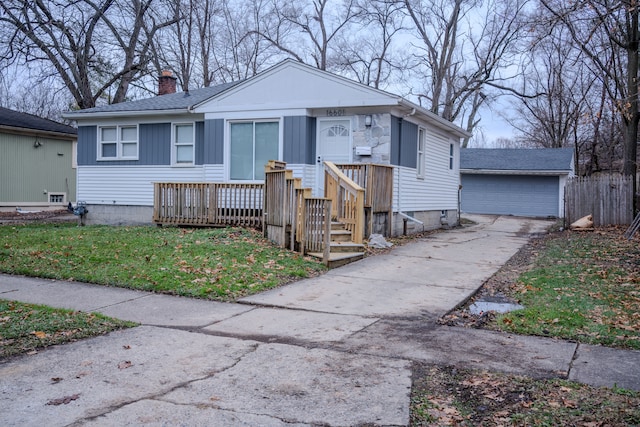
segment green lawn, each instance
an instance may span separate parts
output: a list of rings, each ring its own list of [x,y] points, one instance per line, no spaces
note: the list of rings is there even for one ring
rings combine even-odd
[[[0,299],[0,359],[36,351],[40,348],[52,345],[70,342],[85,338],[99,335],[119,329],[135,326],[134,323],[112,319],[98,314],[51,308],[47,306],[28,304]]]
[[[587,343],[634,349],[640,349],[640,249],[636,241],[624,240],[621,229],[612,229],[607,231],[588,233],[565,232],[548,238],[543,249],[539,254],[532,270],[522,275],[512,290],[512,296],[519,300],[525,309],[498,316],[495,320],[495,327],[520,334],[550,336]]]
[[[189,229],[169,227],[118,227],[100,226],[78,227],[71,224],[43,225],[0,226],[0,271],[13,274],[78,281],[208,299],[228,301],[276,287],[295,280],[317,274],[326,268],[319,262],[276,247],[255,231],[238,228],[210,229]]]

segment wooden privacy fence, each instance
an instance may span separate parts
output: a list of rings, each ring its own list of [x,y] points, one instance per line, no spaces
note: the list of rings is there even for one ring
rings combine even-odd
[[[262,227],[264,184],[200,183],[154,183],[154,204],[153,221],[160,224],[187,225],[199,226],[216,225],[244,226],[258,228]]]
[[[620,225],[631,224],[633,217],[633,177],[618,175],[596,175],[598,176],[576,177],[568,180],[565,190],[565,218],[569,224],[587,215],[593,215],[594,226]]]

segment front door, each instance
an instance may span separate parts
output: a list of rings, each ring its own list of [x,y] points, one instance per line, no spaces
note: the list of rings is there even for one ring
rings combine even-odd
[[[330,161],[337,164],[344,163],[350,163],[352,160],[351,137],[351,119],[331,119],[329,120],[319,119],[318,134],[316,151],[317,155],[316,196],[324,197],[324,172],[323,161]]]

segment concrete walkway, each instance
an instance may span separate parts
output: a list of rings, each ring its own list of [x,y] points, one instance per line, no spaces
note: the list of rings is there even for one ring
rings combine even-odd
[[[142,326],[0,362],[0,425],[37,425],[158,425],[292,426],[313,425],[350,426],[362,424],[401,426],[408,425],[412,362],[416,361],[483,369],[541,377],[561,377],[598,386],[616,386],[640,390],[640,352],[616,350],[543,338],[517,336],[480,330],[437,326],[435,320],[469,297],[534,234],[543,232],[549,222],[507,217],[474,217],[478,225],[440,233],[316,277],[244,299],[237,304],[217,303],[86,284],[0,275],[0,298],[102,313],[112,317],[139,322]],[[66,404],[47,404],[66,398]]]

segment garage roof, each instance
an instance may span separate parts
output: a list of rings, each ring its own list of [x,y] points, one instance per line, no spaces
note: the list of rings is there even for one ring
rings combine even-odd
[[[460,168],[462,172],[483,171],[510,171],[522,173],[523,172],[551,172],[556,171],[560,174],[572,173],[573,167],[573,148],[554,148],[549,149],[461,149]]]
[[[30,131],[43,132],[54,134],[59,134],[76,137],[77,130],[70,126],[33,115],[12,110],[6,108],[0,107],[0,129],[8,131],[22,131],[26,130]]]

